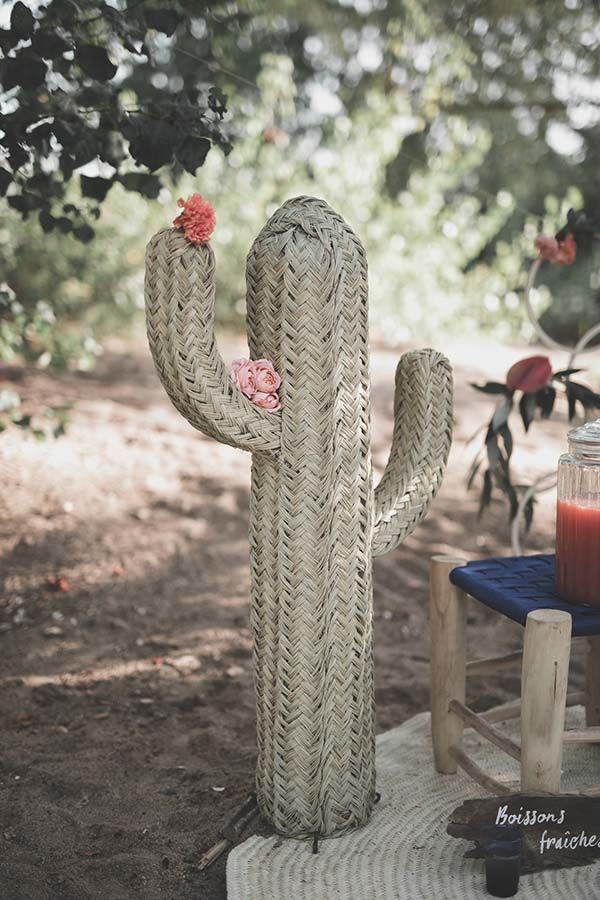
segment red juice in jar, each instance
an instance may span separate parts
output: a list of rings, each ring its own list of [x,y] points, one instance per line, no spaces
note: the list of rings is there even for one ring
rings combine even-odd
[[[568,434],[569,452],[560,457],[558,471],[558,489],[556,535],[556,585],[558,594],[563,601],[600,607],[600,419],[574,429]]]

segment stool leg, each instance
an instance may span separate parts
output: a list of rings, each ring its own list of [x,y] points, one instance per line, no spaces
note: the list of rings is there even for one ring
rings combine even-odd
[[[458,766],[448,751],[453,746],[461,746],[463,730],[463,721],[447,709],[452,698],[465,703],[466,679],[466,594],[449,582],[449,574],[453,568],[465,564],[465,559],[437,556],[432,558],[430,572],[430,622],[431,644],[431,715],[433,748],[435,767],[438,772],[451,774],[456,772]]]
[[[587,638],[586,673],[585,701],[586,713],[586,723],[587,727],[600,725],[600,635],[596,635]]]
[[[568,613],[556,610],[539,609],[529,614],[526,623],[522,673],[521,725],[521,790],[560,793],[562,750],[571,638],[571,618]]]

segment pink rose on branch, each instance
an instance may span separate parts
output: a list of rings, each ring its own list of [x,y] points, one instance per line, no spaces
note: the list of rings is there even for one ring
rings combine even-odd
[[[282,380],[270,360],[262,359],[255,361],[247,359],[237,359],[232,362],[230,372],[233,384],[252,402],[259,407],[270,412],[278,412],[281,408],[281,403],[277,392]]]

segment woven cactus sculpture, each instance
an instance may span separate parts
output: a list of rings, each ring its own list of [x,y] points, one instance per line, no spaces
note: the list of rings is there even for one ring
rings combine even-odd
[[[195,427],[218,440],[252,452],[250,538],[258,750],[257,795],[261,810],[278,830],[286,835],[329,834],[366,823],[375,797],[371,558],[395,548],[420,522],[439,487],[451,440],[452,386],[450,365],[442,354],[429,350],[406,353],[401,359],[396,373],[395,424],[390,458],[379,485],[373,492],[370,451],[370,390],[368,374],[367,262],[363,246],[348,225],[322,200],[302,196],[286,202],[267,222],[252,246],[247,261],[247,330],[251,358],[270,358],[281,376],[281,412],[272,413],[256,407],[233,384],[216,347],[214,332],[215,262],[210,245],[191,245],[177,228],[163,230],[150,239],[146,260],[146,301],[149,342],[160,378],[175,407]]]

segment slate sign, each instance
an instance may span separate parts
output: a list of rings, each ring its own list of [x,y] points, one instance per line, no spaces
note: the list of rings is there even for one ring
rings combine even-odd
[[[476,847],[466,853],[465,857],[485,857],[486,830],[493,826],[504,825],[520,829],[523,837],[523,873],[540,871],[546,868],[557,868],[587,865],[600,860],[600,797],[590,797],[572,794],[553,795],[545,794],[516,793],[510,795],[468,800],[451,813],[447,831],[450,835],[475,842]]]

